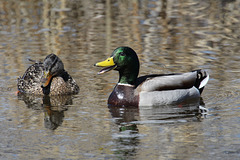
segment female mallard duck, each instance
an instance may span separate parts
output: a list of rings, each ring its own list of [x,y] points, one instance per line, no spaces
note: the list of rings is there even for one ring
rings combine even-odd
[[[39,95],[61,95],[72,94],[76,94],[79,92],[79,88],[74,79],[64,70],[64,66],[62,60],[54,54],[50,54],[45,58],[43,63],[39,62],[36,62],[27,69],[23,76],[18,78],[18,84],[17,82],[18,91],[21,93],[25,93]]]
[[[121,106],[148,106],[170,104],[175,104],[191,99],[195,98],[199,98],[203,90],[209,79],[209,75],[203,70],[196,70],[191,72],[179,74],[174,74],[148,75],[137,78],[139,71],[139,61],[137,55],[134,50],[128,47],[119,47],[113,51],[112,55],[104,61],[95,64],[95,66],[102,67],[107,67],[103,69],[97,74],[105,73],[113,69],[119,71],[119,81],[111,94],[108,99],[108,104],[112,105]]]

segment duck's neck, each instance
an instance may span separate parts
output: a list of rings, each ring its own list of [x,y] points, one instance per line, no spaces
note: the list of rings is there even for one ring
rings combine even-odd
[[[131,71],[119,71],[119,82],[117,83],[126,84],[135,85],[138,74],[138,71],[133,71],[129,70]]]

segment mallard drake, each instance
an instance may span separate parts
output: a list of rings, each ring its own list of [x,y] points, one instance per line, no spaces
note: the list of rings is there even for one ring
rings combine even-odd
[[[129,47],[119,47],[113,51],[112,55],[104,61],[95,64],[95,66],[102,67],[107,67],[103,69],[97,74],[102,74],[107,72],[111,70],[117,70],[119,73],[119,80],[117,84],[114,88],[108,99],[108,104],[116,106],[152,106],[156,105],[177,104],[185,101],[190,99],[199,98],[204,88],[208,81],[209,77],[206,71],[202,70],[197,70],[186,73],[168,74],[159,74],[149,75],[138,77],[139,71],[139,62],[138,57],[135,51]]]
[[[79,92],[79,88],[75,81],[64,69],[64,65],[60,58],[54,54],[50,54],[45,58],[43,63],[34,61],[35,63],[28,68],[22,77],[19,77],[18,80],[17,86],[19,93],[24,93],[38,95],[61,95],[72,94],[76,94]]]

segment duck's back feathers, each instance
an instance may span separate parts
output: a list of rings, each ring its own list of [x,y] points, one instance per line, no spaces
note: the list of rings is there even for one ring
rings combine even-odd
[[[138,91],[148,92],[157,91],[171,90],[182,89],[188,89],[193,87],[194,85],[197,89],[203,89],[207,82],[209,77],[207,73],[203,70],[195,70],[195,71],[179,74],[167,74],[155,75],[151,75],[140,77],[137,80],[137,85]],[[202,91],[200,93],[203,91],[201,90]]]
[[[191,72],[180,74],[160,75],[150,76],[150,78],[145,78],[145,81],[142,82],[137,88],[137,89],[139,93],[139,105],[147,106],[150,105],[154,105],[171,104],[180,103],[184,101],[199,98],[209,78],[209,76],[206,71],[202,70],[196,70]]]
[[[20,91],[22,93],[40,94],[42,94],[41,81],[42,74],[43,70],[43,63],[36,63],[32,65],[26,70],[26,71],[23,76],[18,78],[18,82],[17,85],[18,91]]]
[[[191,88],[194,84],[196,80],[196,73],[189,72],[187,73],[181,74],[163,75],[159,75],[155,77],[149,78],[147,78],[144,82],[139,85],[140,88],[141,86],[141,91],[151,92],[152,91],[159,91],[177,89],[184,89]]]

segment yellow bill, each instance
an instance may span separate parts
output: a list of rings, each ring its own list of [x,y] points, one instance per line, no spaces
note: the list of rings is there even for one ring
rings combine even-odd
[[[107,67],[98,72],[98,74],[102,74],[107,72],[116,68],[118,66],[114,63],[113,58],[114,57],[110,57],[108,58],[104,61],[96,63],[95,66],[100,67]]]

